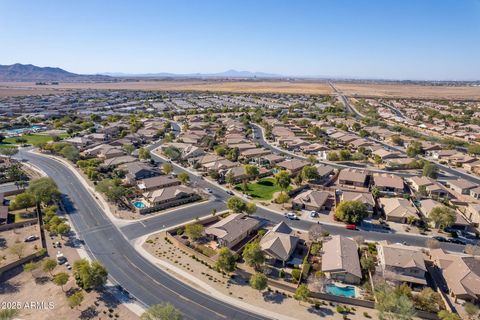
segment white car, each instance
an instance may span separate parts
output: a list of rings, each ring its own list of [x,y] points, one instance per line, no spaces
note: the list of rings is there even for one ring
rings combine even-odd
[[[34,235],[29,235],[31,236],[27,236],[24,240],[24,242],[29,242],[34,241],[38,238]]]
[[[298,217],[294,214],[296,213],[291,212],[287,212],[289,213],[286,213],[286,217],[291,220],[298,220]]]
[[[317,212],[315,211],[310,211],[309,215],[311,216],[309,217],[313,217],[312,218],[317,216]]]

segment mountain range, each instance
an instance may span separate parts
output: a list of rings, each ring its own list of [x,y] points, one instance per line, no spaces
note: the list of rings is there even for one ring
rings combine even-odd
[[[0,81],[8,82],[9,81],[52,81],[75,82],[105,81],[113,81],[111,77],[104,75],[82,75],[69,72],[60,68],[48,67],[40,67],[29,64],[21,64],[17,63],[12,65],[0,65]]]
[[[101,74],[113,77],[123,77],[146,78],[284,78],[284,76],[276,74],[265,73],[261,72],[239,71],[231,69],[223,72],[215,73],[190,73],[186,74],[166,73],[154,73],[138,74],[116,73],[103,73]]]
[[[268,78],[285,78],[281,75],[259,72],[230,70],[218,73],[194,73],[186,74],[164,73],[131,74],[121,73],[106,73],[91,75],[78,74],[70,72],[60,68],[52,67],[39,67],[34,65],[17,63],[12,65],[0,65],[0,81],[6,82],[13,81],[15,82],[24,81],[28,82],[33,81],[37,82],[42,81],[80,82],[107,82],[121,80],[118,78],[140,78],[151,79],[174,78],[207,78],[230,79],[228,78],[239,79]]]

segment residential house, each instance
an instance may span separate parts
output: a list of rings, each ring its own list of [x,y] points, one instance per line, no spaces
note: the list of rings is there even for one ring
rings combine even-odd
[[[180,180],[171,176],[162,175],[160,176],[156,176],[144,179],[137,181],[137,186],[140,190],[144,192],[156,190],[161,189],[172,186],[179,185],[181,184]]]
[[[467,219],[473,223],[474,223],[474,225],[478,227],[480,224],[480,204],[470,203],[469,203],[465,210],[465,213],[464,213]]]
[[[180,205],[199,200],[200,196],[191,188],[186,186],[180,185],[176,185],[168,187],[147,192],[143,194],[144,201],[146,205],[144,208],[136,208],[142,214]]]
[[[295,197],[292,201],[292,208],[296,210],[300,210],[302,209],[315,211],[319,212],[324,211],[330,211],[334,204],[334,200],[333,195],[328,192],[324,191],[311,190],[307,190],[302,192]]]
[[[137,162],[132,162],[120,165],[118,168],[126,173],[126,182],[133,185],[135,181],[161,175],[161,172],[151,166],[147,164],[142,162],[136,161]]]
[[[332,167],[328,165],[322,165],[318,164],[315,166],[317,169],[317,173],[318,177],[312,182],[320,184],[325,183],[331,179],[335,172],[335,169]]]
[[[422,192],[422,188],[425,191],[427,196],[437,199],[442,198],[447,198],[451,195],[449,193],[445,188],[445,187],[438,182],[428,177],[413,176],[415,177],[411,177],[407,179],[412,189],[418,193]]]
[[[270,166],[272,166],[285,160],[285,157],[279,155],[273,154],[268,154],[263,157],[262,158],[263,161]]]
[[[341,185],[360,187],[366,187],[368,182],[368,176],[369,176],[367,172],[362,170],[347,168],[349,169],[344,169],[340,171],[338,179],[338,183]]]
[[[288,171],[291,175],[295,175],[299,173],[303,168],[304,167],[310,164],[308,161],[297,159],[291,159],[293,160],[288,160],[278,163],[277,162],[277,166],[283,169]]]
[[[260,148],[255,148],[251,149],[247,149],[242,151],[240,151],[240,157],[244,158],[245,159],[259,158],[263,156],[265,156],[271,153],[271,151],[266,149]]]
[[[353,240],[339,235],[335,235],[323,243],[322,265],[321,267],[327,278],[338,281],[350,284],[359,284],[362,278],[362,274],[359,260],[357,243]]]
[[[392,174],[378,173],[373,173],[373,183],[376,188],[382,193],[389,194],[402,194],[404,191],[404,183],[402,178],[398,176]]]
[[[409,218],[413,218],[418,219],[418,215],[416,210],[409,200],[402,198],[379,198],[379,204],[383,210],[385,214],[387,221],[402,223],[407,223]]]
[[[344,191],[343,191],[341,195],[341,201],[358,201],[366,205],[369,216],[371,216],[374,212],[375,205],[375,201],[371,193],[362,192]]]
[[[464,194],[466,195],[470,194],[470,190],[475,188],[479,186],[477,184],[472,182],[465,179],[461,179],[453,180],[449,180],[448,183],[451,189],[460,194]]]
[[[385,280],[397,283],[406,283],[413,286],[425,286],[427,283],[425,277],[427,270],[424,255],[420,250],[401,245],[394,244],[390,245],[383,243],[377,245],[377,255],[381,274]]]
[[[227,217],[219,221],[205,229],[205,234],[217,242],[221,246],[232,248],[243,240],[249,235],[253,233],[260,226],[260,222],[256,219],[249,216],[243,213],[231,214]]]
[[[441,249],[434,249],[430,251],[432,259],[440,272],[448,287],[449,293],[457,302],[457,299],[475,302],[477,302],[480,297],[480,260],[476,257],[464,254],[450,254]]]
[[[232,180],[231,183],[233,184],[238,183],[242,181],[255,179],[271,175],[271,171],[268,170],[264,168],[258,168],[259,172],[257,175],[248,175],[246,172],[244,165],[236,166],[232,168],[228,169],[224,172],[224,177],[232,176]]]
[[[273,260],[279,260],[285,264],[289,260],[297,245],[300,239],[294,235],[294,231],[284,222],[282,221],[270,230],[261,238],[260,243],[261,249],[266,253],[267,257]]]

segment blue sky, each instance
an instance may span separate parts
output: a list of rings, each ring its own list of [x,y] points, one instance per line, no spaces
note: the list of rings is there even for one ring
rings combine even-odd
[[[317,75],[339,77],[406,79],[480,79],[480,0],[320,0],[314,1],[290,0],[226,0],[100,1],[0,0],[0,64],[29,63],[41,66],[56,66],[79,73],[115,72],[136,73],[161,72],[187,73],[198,72],[219,72],[229,69],[257,71],[289,75]]]

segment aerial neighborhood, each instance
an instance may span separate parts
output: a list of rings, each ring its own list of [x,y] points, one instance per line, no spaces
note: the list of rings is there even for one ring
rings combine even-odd
[[[314,310],[326,310],[342,318],[373,318],[386,295],[405,300],[410,312],[419,318],[438,319],[438,314],[458,314],[464,318],[476,312],[480,291],[479,229],[480,215],[480,157],[480,146],[474,133],[476,124],[464,125],[465,117],[446,117],[459,107],[478,108],[469,102],[445,105],[425,101],[343,98],[339,95],[243,94],[85,90],[41,97],[9,97],[0,99],[1,131],[0,237],[7,239],[0,271],[6,272],[22,265],[39,263],[53,255],[58,268],[65,267],[63,246],[72,260],[82,247],[72,243],[89,242],[89,232],[109,227],[99,225],[97,211],[127,240],[142,243],[129,249],[146,258],[171,267],[233,299],[238,296],[259,307],[275,310],[267,300],[254,299],[257,291],[282,300],[294,312],[308,313],[303,306],[289,302],[290,298],[311,304]],[[55,197],[37,201],[35,184],[43,180],[56,186]],[[76,197],[91,213],[92,222],[78,222],[71,212]],[[68,179],[77,181],[85,194],[69,195]],[[60,167],[71,175],[57,182],[56,170]],[[76,235],[70,227],[70,223],[87,223]],[[477,123],[478,112],[472,114],[471,123]],[[116,312],[128,314],[129,310],[121,306]],[[68,276],[72,269],[67,261],[65,272]]]

